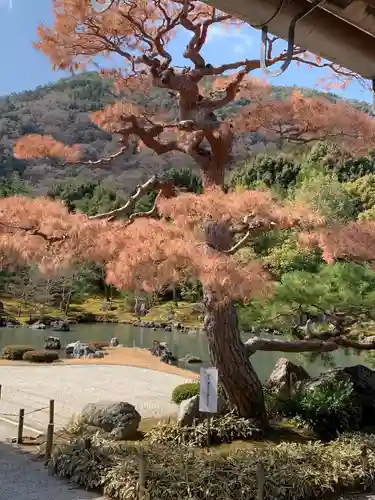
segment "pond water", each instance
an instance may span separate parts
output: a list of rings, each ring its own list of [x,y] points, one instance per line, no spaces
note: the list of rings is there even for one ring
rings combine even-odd
[[[49,330],[35,330],[27,328],[0,328],[0,347],[11,344],[25,344],[37,348],[43,348],[45,335],[58,335],[64,348],[66,344],[78,340],[82,342],[97,341],[108,341],[115,335],[124,346],[148,348],[152,346],[152,340],[166,341],[173,354],[179,358],[188,354],[200,357],[204,361],[204,365],[208,366],[208,348],[206,339],[204,334],[199,332],[186,333],[176,330],[171,332],[135,327],[131,325],[98,323],[96,324],[88,324],[72,325],[71,332],[53,332]],[[266,380],[270,374],[276,361],[282,356],[304,366],[311,375],[317,375],[330,368],[320,357],[313,361],[302,355],[297,355],[274,352],[257,352],[252,358],[253,365],[262,381]],[[370,357],[365,352],[357,356],[353,351],[346,354],[341,350],[334,352],[332,357],[336,366],[349,366],[357,364],[364,364],[371,367]],[[189,369],[199,372],[200,365],[189,365]],[[247,340],[251,335],[244,335],[242,340]],[[185,363],[180,367],[188,367]]]

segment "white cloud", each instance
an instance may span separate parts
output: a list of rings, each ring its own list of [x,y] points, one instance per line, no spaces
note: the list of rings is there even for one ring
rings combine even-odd
[[[252,45],[252,40],[249,33],[248,35],[244,30],[240,31],[232,27],[225,27],[217,25],[212,25],[209,29],[207,37],[207,43],[216,42],[219,40],[231,45],[234,54],[239,55],[244,55]]]

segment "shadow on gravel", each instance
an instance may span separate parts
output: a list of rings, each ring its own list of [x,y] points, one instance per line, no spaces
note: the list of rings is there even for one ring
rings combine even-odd
[[[43,460],[37,460],[29,453],[19,449],[15,445],[0,442],[0,500],[106,500],[102,496],[79,489],[68,482],[51,475],[43,464]]]

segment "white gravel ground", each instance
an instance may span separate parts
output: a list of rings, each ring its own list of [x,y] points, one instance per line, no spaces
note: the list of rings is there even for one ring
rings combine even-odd
[[[175,414],[177,407],[171,401],[171,392],[176,385],[182,383],[186,380],[179,376],[145,369],[126,366],[104,365],[54,365],[50,366],[0,366],[0,382],[2,389],[0,404],[0,419],[16,420],[20,408],[25,408],[25,426],[33,428],[44,432],[48,421],[48,409],[34,413],[30,413],[39,408],[48,406],[50,398],[55,400],[55,420],[56,428],[66,425],[74,412],[78,414],[87,403],[101,401],[124,401],[134,404],[142,417],[161,416]]]
[[[43,461],[36,461],[31,458],[29,454],[23,453],[10,445],[4,444],[0,441],[0,500],[105,500],[105,498],[94,493],[90,493],[78,488],[66,481],[61,480],[48,474],[47,470],[43,465]],[[0,435],[4,431],[0,426]]]
[[[171,392],[176,385],[185,381],[182,377],[144,369],[124,366],[101,366],[65,365],[63,366],[0,366],[0,383],[2,387],[2,394],[0,402],[0,500],[105,500],[104,497],[75,488],[67,482],[50,476],[41,461],[36,461],[7,442],[12,437],[16,436],[16,427],[10,422],[15,422],[20,408],[24,408],[26,413],[25,422],[25,435],[32,435],[32,429],[45,431],[48,420],[48,410],[27,414],[48,404],[50,399],[55,399],[55,415],[56,427],[65,425],[73,413],[78,413],[86,403],[102,400],[113,401],[126,401],[134,404],[143,417],[168,415],[176,412],[176,406],[170,402]]]

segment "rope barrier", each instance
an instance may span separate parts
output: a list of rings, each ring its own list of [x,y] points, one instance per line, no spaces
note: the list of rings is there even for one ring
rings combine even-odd
[[[39,412],[44,410],[49,409],[49,406],[44,406],[46,407],[38,408],[38,409],[27,412],[25,412],[25,416],[27,415],[31,415],[31,414]],[[15,416],[13,417],[18,417],[19,414],[17,413],[0,413],[0,417],[4,416],[5,417],[10,417]]]

